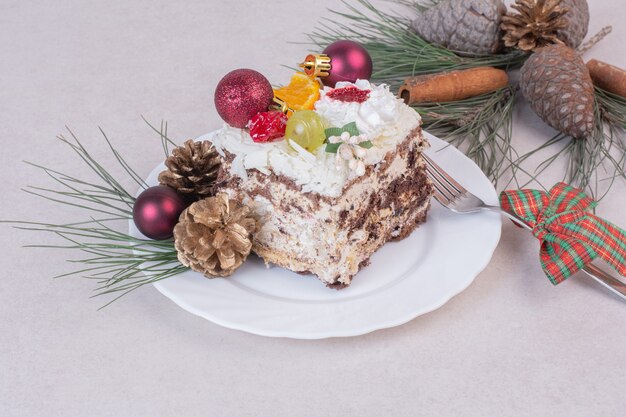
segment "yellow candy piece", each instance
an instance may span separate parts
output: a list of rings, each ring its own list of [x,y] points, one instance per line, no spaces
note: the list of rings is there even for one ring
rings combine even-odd
[[[289,139],[293,141],[310,152],[314,152],[318,148],[324,143],[326,139],[325,134],[326,124],[322,118],[316,112],[309,110],[295,111],[289,119],[286,127],[285,138]]]

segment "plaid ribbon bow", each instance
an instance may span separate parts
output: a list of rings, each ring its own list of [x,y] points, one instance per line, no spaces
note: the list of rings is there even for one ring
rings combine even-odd
[[[540,259],[543,270],[553,284],[557,285],[598,257],[606,261],[622,275],[626,275],[626,231],[588,212],[598,204],[582,191],[563,183],[558,183],[547,193],[536,190],[513,190],[501,192],[500,201],[502,209],[522,219],[533,228],[533,235],[541,241]]]

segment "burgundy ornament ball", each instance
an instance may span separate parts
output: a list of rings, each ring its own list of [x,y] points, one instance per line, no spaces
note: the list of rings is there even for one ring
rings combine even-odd
[[[371,57],[365,48],[357,42],[346,40],[340,40],[331,44],[324,49],[323,54],[328,55],[331,60],[331,68],[328,76],[321,79],[324,84],[330,87],[335,87],[336,83],[342,81],[354,82],[358,79],[369,80],[372,74],[373,66]]]
[[[179,217],[182,212],[188,205],[180,194],[178,194],[174,189],[161,185],[148,188],[141,193],[136,200],[133,209],[133,219],[135,224],[141,233],[150,239],[159,240],[164,240],[172,237],[174,227],[178,222]]]
[[[274,95],[272,87],[270,83],[263,75],[256,71],[249,69],[237,69],[225,75],[216,87],[214,98],[215,104],[217,111],[223,120],[230,125],[237,128],[244,128],[252,117],[261,112],[266,111],[272,103]]]

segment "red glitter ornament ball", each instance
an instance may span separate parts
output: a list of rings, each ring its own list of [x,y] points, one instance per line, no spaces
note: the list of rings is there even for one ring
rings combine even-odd
[[[249,69],[237,69],[225,75],[216,87],[214,98],[215,104],[217,111],[223,120],[230,125],[237,128],[244,128],[248,123],[257,113],[266,111],[271,104],[274,96],[272,87],[270,83],[263,75],[256,71]]]
[[[329,55],[331,68],[327,77],[320,78],[324,84],[331,87],[335,87],[336,83],[341,81],[354,82],[358,79],[369,80],[372,74],[373,69],[373,65],[371,57],[365,48],[356,42],[347,40],[340,40],[331,44],[324,49],[323,54]]]
[[[187,206],[187,204],[181,195],[171,188],[159,185],[151,187],[143,191],[136,200],[133,209],[133,219],[135,224],[141,233],[150,239],[159,240],[164,240],[172,237],[174,227],[177,223],[180,215]]]

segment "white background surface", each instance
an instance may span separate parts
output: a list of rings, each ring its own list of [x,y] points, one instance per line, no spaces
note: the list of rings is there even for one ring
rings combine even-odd
[[[1,226],[0,333],[0,416],[208,416],[378,416],[382,415],[477,416],[497,415],[518,416],[622,416],[626,407],[626,304],[579,275],[555,289],[542,274],[537,258],[538,243],[528,234],[506,223],[501,242],[492,262],[471,287],[442,308],[402,326],[356,338],[306,341],[263,338],[221,328],[183,311],[152,288],[142,289],[101,312],[102,299],[87,299],[94,283],[76,279],[52,280],[48,277],[68,270],[65,253],[20,248],[42,237]],[[211,102],[214,87],[225,72],[238,67],[255,67],[274,82],[286,82],[290,72],[279,65],[299,62],[308,47],[286,43],[299,40],[336,1],[273,0],[261,2],[227,1],[30,1],[0,0],[0,121],[3,150],[0,156],[0,177],[3,182],[0,218],[71,221],[81,212],[65,209],[56,211],[19,191],[28,184],[52,185],[21,161],[25,159],[74,171],[83,167],[54,138],[67,123],[100,160],[113,163],[95,129],[100,124],[139,173],[146,174],[163,156],[157,139],[140,120],[140,113],[155,122],[170,120],[170,134],[179,141],[217,128],[221,124]],[[626,2],[591,0],[591,33],[605,24],[614,24],[614,34],[586,55],[626,67],[624,49]],[[524,107],[516,108],[515,139],[520,146],[535,146],[553,133]],[[599,214],[626,227],[624,185],[622,181],[601,204]],[[560,179],[555,171],[545,181]]]

